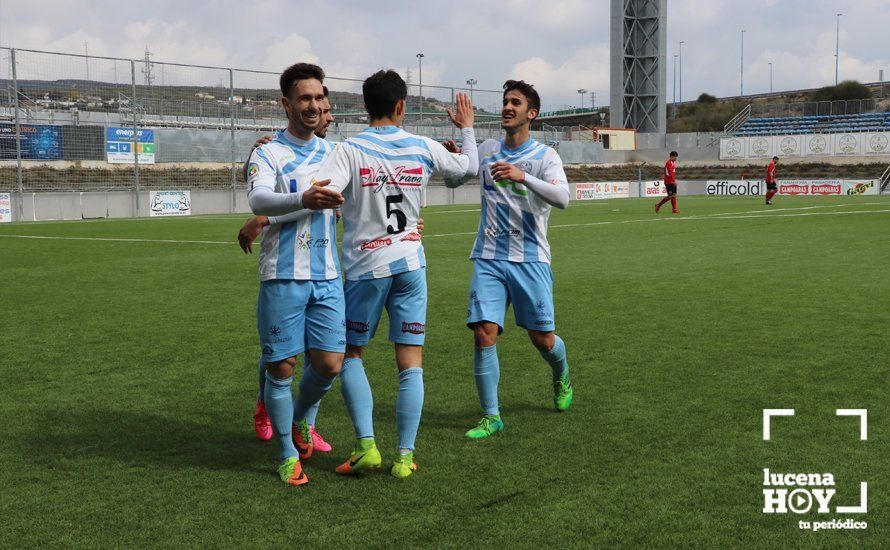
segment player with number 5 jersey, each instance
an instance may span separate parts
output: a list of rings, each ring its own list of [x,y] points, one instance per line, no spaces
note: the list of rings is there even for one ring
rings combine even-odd
[[[424,188],[434,173],[455,180],[478,173],[478,159],[473,128],[473,109],[467,94],[458,94],[455,110],[448,113],[454,124],[460,128],[464,147],[462,154],[450,153],[440,144],[428,138],[409,134],[399,127],[406,113],[407,85],[395,71],[378,71],[363,83],[363,98],[371,123],[370,127],[343,142],[326,160],[316,176],[319,184],[343,194],[342,218],[344,230],[341,248],[346,279],[345,283],[347,346],[341,374],[341,387],[357,438],[354,453],[336,470],[345,475],[381,466],[381,458],[375,442],[372,421],[373,399],[362,361],[363,351],[375,333],[385,306],[389,316],[389,338],[394,343],[399,382],[396,410],[399,454],[391,469],[392,476],[403,479],[417,470],[413,452],[423,404],[422,353],[426,329],[427,291],[425,273],[426,262],[417,224]]]

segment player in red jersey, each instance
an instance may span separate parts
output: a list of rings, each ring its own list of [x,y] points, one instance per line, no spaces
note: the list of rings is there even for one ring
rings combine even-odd
[[[779,160],[778,156],[774,156],[767,167],[765,180],[767,191],[765,198],[766,200],[765,204],[770,205],[772,204],[771,200],[776,193],[777,195],[778,189],[776,179],[776,166]]]
[[[677,206],[676,162],[679,154],[675,151],[671,151],[668,159],[665,164],[664,173],[664,180],[667,196],[658,203],[655,207],[656,214],[658,213],[662,205],[670,201],[672,205],[673,213],[678,214],[680,213]]]

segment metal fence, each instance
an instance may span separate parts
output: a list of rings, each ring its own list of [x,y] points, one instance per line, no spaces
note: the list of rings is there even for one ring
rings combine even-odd
[[[236,193],[244,188],[238,171],[256,139],[287,126],[281,104],[277,72],[156,62],[150,59],[128,59],[0,47],[0,192],[134,190],[138,208],[138,191],[149,189],[231,189],[233,210]],[[501,91],[424,85],[419,81],[409,83],[408,109],[404,129],[442,141],[459,135],[445,114],[459,92],[471,94],[476,110],[477,139],[500,136]],[[326,77],[335,121],[329,130],[328,139],[343,140],[367,126],[360,80]],[[535,138],[552,142],[564,138],[566,133],[551,127],[545,132],[535,132]]]
[[[768,117],[822,116],[826,115],[830,116],[868,113],[876,110],[876,99],[863,99],[859,100],[847,100],[812,102],[778,103],[751,103],[751,117],[759,118]]]

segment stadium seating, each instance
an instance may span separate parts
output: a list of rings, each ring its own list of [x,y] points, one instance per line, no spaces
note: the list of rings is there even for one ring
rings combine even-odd
[[[890,112],[875,112],[855,114],[752,118],[740,126],[734,135],[741,136],[776,135],[820,133],[832,133],[890,131]]]

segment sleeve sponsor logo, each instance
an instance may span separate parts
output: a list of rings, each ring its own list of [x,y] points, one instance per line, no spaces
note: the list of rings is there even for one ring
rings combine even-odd
[[[247,173],[248,179],[251,179],[256,176],[259,172],[259,168],[257,163],[250,163],[248,167],[248,171]]]
[[[392,238],[384,238],[365,242],[361,244],[360,249],[361,251],[370,250],[375,250],[392,244]]]
[[[411,322],[411,323],[402,321],[401,330],[403,333],[420,334],[425,334],[425,324],[417,322]]]
[[[402,241],[421,241],[422,237],[418,232],[410,232],[400,239]]]

